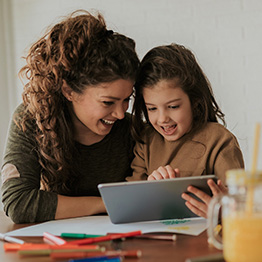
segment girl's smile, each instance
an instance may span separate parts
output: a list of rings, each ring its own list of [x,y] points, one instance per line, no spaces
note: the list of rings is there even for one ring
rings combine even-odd
[[[176,130],[177,125],[175,124],[176,125],[173,125],[169,126],[171,125],[167,126],[161,126],[162,130],[163,128],[163,133],[166,135],[172,135]]]

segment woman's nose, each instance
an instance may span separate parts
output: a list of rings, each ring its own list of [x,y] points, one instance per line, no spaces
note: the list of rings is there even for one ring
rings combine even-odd
[[[118,119],[123,119],[125,115],[125,113],[127,109],[127,107],[125,106],[120,105],[122,106],[117,106],[114,110],[112,114],[112,116]]]

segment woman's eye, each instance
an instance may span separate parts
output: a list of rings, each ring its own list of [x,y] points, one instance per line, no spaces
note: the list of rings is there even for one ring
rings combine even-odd
[[[115,102],[107,101],[103,101],[103,105],[104,104],[108,106],[115,104],[113,103]]]

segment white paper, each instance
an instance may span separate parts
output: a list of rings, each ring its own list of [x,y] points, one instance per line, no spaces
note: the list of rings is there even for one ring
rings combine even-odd
[[[9,232],[5,235],[14,236],[43,236],[43,232],[48,232],[53,234],[59,236],[63,233],[79,233],[92,234],[105,235],[108,233],[121,233],[140,230],[144,233],[155,232],[166,232],[179,233],[191,235],[198,235],[202,232],[207,228],[207,223],[206,219],[202,218],[195,218],[181,219],[167,220],[147,222],[131,223],[121,224],[112,224],[108,216],[87,216],[89,217],[84,217],[51,221],[23,228]]]

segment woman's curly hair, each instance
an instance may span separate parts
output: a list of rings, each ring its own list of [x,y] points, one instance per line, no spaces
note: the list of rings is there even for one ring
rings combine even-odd
[[[29,121],[35,122],[36,126],[34,135],[37,142],[37,150],[42,171],[41,175],[43,183],[52,191],[65,194],[69,192],[72,184],[77,175],[73,166],[72,156],[76,153],[73,130],[73,124],[69,112],[69,101],[63,96],[61,88],[64,82],[75,92],[81,94],[88,85],[95,85],[104,82],[110,82],[120,79],[135,80],[139,61],[135,49],[135,42],[130,38],[107,29],[103,16],[99,13],[95,16],[84,10],[78,10],[48,30],[45,35],[32,45],[26,58],[27,64],[20,70],[19,75],[27,79],[22,96],[25,109],[21,120],[18,124],[24,131]]]
[[[176,85],[180,86],[183,91],[188,95],[191,103],[193,118],[193,126],[191,132],[198,130],[208,122],[218,122],[220,119],[225,126],[224,115],[216,101],[209,81],[199,65],[193,53],[188,49],[181,45],[175,44],[170,44],[172,45],[159,46],[152,49],[145,55],[141,62],[135,85],[135,100],[133,108],[133,128],[132,133],[136,140],[143,143],[142,137],[144,130],[144,119],[149,124],[150,124],[143,96],[143,88],[153,88],[160,80],[173,80]]]

